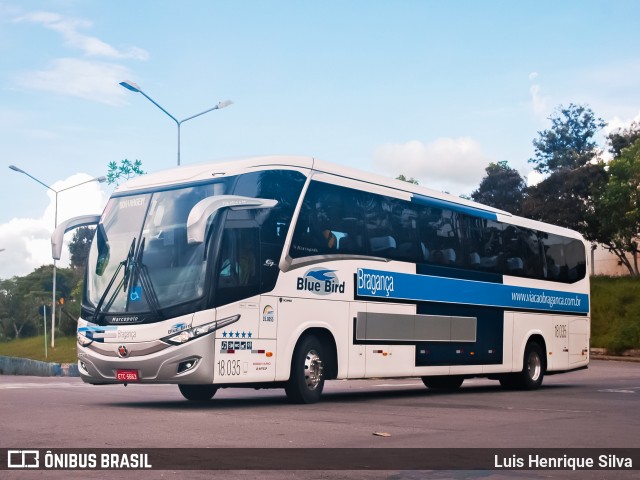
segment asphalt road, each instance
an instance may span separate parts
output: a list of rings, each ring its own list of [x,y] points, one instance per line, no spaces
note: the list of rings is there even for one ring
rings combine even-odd
[[[588,370],[546,377],[542,389],[533,392],[503,391],[497,382],[481,379],[467,380],[457,393],[429,392],[418,379],[332,381],[326,384],[323,400],[315,405],[290,405],[282,390],[261,390],[221,389],[210,403],[196,404],[184,400],[175,385],[89,386],[74,378],[52,378],[0,376],[0,448],[210,448],[231,447],[244,449],[272,447],[325,448],[367,447],[474,448],[640,448],[640,363],[592,361]],[[128,472],[46,472],[47,478],[184,478],[355,478],[487,478],[638,478],[638,472],[572,472],[568,471],[470,472],[459,471],[437,472],[386,471],[382,472],[238,472],[157,471],[140,473]],[[44,472],[0,472],[11,473],[7,478],[34,478]]]

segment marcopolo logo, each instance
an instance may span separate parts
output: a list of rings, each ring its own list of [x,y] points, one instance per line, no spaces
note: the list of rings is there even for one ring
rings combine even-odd
[[[302,291],[308,291],[318,295],[328,295],[334,293],[345,293],[345,282],[340,282],[334,270],[318,268],[314,268],[307,271],[303,277],[297,277],[297,290]]]

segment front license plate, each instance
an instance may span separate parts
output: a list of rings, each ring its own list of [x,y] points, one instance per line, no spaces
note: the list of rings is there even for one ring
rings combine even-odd
[[[117,370],[116,373],[116,378],[118,381],[122,381],[131,382],[139,381],[138,371],[136,370]]]

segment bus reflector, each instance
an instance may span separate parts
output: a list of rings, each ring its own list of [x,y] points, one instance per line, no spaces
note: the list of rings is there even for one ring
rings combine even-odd
[[[266,356],[268,357],[272,357],[273,355],[273,353],[271,352],[266,352]]]

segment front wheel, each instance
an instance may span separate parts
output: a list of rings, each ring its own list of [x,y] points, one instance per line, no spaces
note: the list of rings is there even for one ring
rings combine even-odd
[[[324,375],[324,350],[320,341],[314,336],[308,336],[303,338],[295,348],[292,360],[290,377],[285,386],[285,392],[290,401],[297,403],[309,404],[318,402],[321,396],[325,380]]]
[[[465,378],[461,376],[424,376],[426,377],[421,377],[423,382],[427,388],[431,390],[454,391],[458,389],[462,384]]]
[[[192,401],[200,402],[204,402],[210,400],[214,396],[218,389],[215,385],[197,385],[179,384],[178,386],[181,393],[185,399]]]

